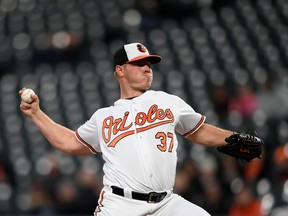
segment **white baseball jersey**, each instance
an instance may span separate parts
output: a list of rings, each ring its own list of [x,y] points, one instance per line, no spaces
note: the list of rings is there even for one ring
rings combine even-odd
[[[185,136],[194,132],[202,125],[205,120],[204,116],[194,111],[193,108],[178,97],[161,91],[155,91],[149,90],[143,94],[130,100],[128,99],[120,99],[115,102],[113,106],[97,110],[88,121],[78,128],[75,134],[77,138],[81,143],[90,148],[93,153],[102,152],[105,163],[103,168],[104,174],[103,184],[107,186],[114,185],[123,188],[128,188],[134,191],[143,192],[172,190],[174,184],[176,171],[177,157],[176,151],[178,144],[175,131]]]

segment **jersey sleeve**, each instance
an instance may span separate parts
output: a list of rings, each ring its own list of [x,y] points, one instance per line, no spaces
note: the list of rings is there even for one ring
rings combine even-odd
[[[82,125],[75,131],[75,135],[79,142],[81,142],[84,146],[88,147],[93,154],[95,154],[99,152],[101,152],[100,146],[100,142],[98,129],[97,125],[96,114],[94,114],[89,120]]]
[[[200,128],[204,122],[205,122],[206,118],[205,116],[199,113],[195,112],[195,110],[189,105],[184,101],[181,98],[177,97],[178,102],[179,114],[179,120],[177,125],[176,126],[176,131],[186,137],[191,134],[192,134]]]

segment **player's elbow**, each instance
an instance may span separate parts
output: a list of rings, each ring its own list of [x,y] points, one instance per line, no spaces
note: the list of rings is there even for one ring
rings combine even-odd
[[[84,146],[80,146],[81,144],[78,146],[73,146],[69,145],[69,147],[63,149],[59,149],[63,152],[67,154],[74,155],[89,155],[93,153],[88,149],[88,148]]]
[[[67,154],[74,155],[88,155],[93,153],[89,150],[89,148],[80,143],[74,136],[71,136],[64,144],[60,145],[57,145],[61,147],[58,147],[58,149],[63,152]]]
[[[88,149],[88,148],[84,146],[84,147],[77,149],[70,149],[65,153],[72,155],[89,155],[93,153]]]

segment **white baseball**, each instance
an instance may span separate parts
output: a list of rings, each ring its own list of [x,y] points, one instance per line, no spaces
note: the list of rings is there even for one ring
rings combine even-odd
[[[28,88],[29,89],[25,89],[21,95],[22,102],[23,101],[27,103],[31,103],[33,100],[31,97],[31,95],[35,94],[35,92],[33,90]]]

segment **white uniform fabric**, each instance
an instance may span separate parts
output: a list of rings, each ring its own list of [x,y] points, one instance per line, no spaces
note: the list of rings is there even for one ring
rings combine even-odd
[[[104,175],[103,182],[104,186],[117,186],[126,190],[148,193],[152,191],[159,192],[168,191],[172,191],[175,181],[177,159],[177,155],[176,151],[178,144],[175,131],[185,136],[198,130],[205,120],[205,116],[195,112],[192,107],[176,96],[160,91],[155,91],[149,90],[143,94],[130,100],[128,99],[120,99],[115,102],[113,106],[97,110],[88,121],[78,128],[75,134],[78,140],[90,149],[94,153],[101,152],[105,163],[103,169]]]

